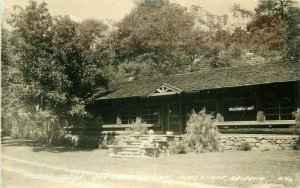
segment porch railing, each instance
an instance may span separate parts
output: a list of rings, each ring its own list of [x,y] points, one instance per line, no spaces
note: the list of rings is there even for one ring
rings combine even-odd
[[[296,129],[295,128],[296,123],[295,120],[269,120],[264,122],[250,121],[229,121],[221,123],[215,123],[221,133],[225,133],[244,134],[295,134]]]
[[[106,129],[113,128],[111,129],[117,128],[115,129],[120,128],[129,128],[133,126],[135,124],[106,124],[101,126],[103,127],[102,128]],[[153,124],[144,124],[145,126],[149,128],[151,127],[155,127],[155,125]]]

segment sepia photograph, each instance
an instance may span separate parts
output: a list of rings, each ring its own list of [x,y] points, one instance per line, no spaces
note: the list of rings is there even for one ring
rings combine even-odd
[[[300,188],[300,0],[0,0],[1,14],[1,188],[296,188]]]

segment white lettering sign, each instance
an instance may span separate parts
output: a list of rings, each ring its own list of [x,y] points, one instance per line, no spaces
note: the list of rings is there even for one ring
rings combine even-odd
[[[235,107],[231,107],[230,106],[229,111],[249,111],[254,110],[254,106],[245,107],[241,106],[237,106]]]

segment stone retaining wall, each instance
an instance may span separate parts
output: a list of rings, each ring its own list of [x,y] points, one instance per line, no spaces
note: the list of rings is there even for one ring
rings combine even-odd
[[[291,150],[296,143],[299,137],[300,136],[292,135],[237,135],[224,135],[224,134],[220,136],[219,141],[221,150],[241,150],[241,143],[246,142],[250,143],[251,149],[252,150]]]

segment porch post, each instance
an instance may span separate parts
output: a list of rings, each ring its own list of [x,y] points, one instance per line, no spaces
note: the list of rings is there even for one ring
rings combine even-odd
[[[300,108],[300,81],[296,81],[295,86],[296,84],[296,89],[295,96],[296,94],[295,99],[295,103],[297,104],[295,104],[297,108]]]

